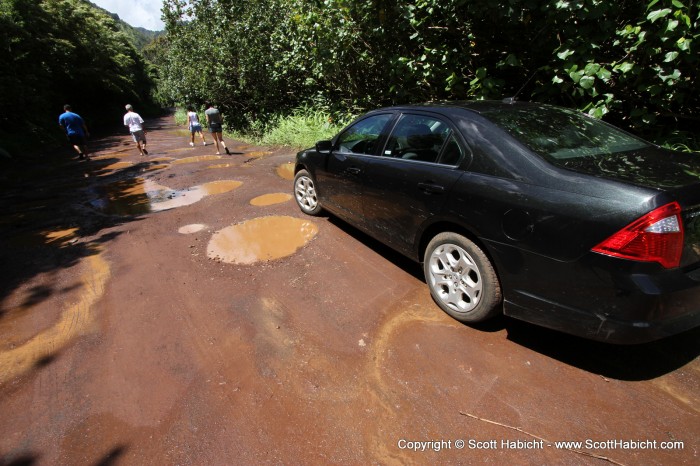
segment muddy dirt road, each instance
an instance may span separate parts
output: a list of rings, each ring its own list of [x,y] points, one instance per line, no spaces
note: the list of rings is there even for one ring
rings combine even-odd
[[[449,464],[636,464],[697,465],[700,461],[700,332],[695,331],[648,346],[616,347],[586,341],[505,319],[474,329],[450,319],[432,302],[418,267],[336,219],[304,217],[291,198],[293,150],[253,147],[230,141],[234,154],[217,156],[213,145],[189,148],[187,132],[165,118],[151,122],[148,157],[141,157],[126,134],[93,140],[94,160],[80,163],[67,152],[29,159],[21,171],[9,164],[0,175],[0,264],[0,465]]]

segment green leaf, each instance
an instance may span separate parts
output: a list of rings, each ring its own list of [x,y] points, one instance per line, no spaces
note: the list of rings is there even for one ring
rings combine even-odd
[[[632,63],[628,62],[624,62],[618,65],[615,65],[614,70],[615,71],[619,71],[624,74],[629,72],[636,66]]]
[[[608,70],[605,68],[601,68],[596,74],[597,77],[605,82],[609,81],[611,79],[612,73]]]
[[[593,88],[595,83],[595,78],[590,76],[582,76],[579,81],[579,85],[584,89],[588,90]]]
[[[595,63],[588,63],[584,69],[585,74],[588,76],[593,76],[599,71],[601,67],[599,64]]]
[[[575,53],[574,51],[568,49],[562,52],[556,54],[560,59],[564,60]]]
[[[647,19],[648,20],[649,20],[653,23],[657,20],[666,16],[668,15],[673,11],[669,8],[664,8],[666,9],[657,10],[652,12],[648,14]]]
[[[475,75],[476,73],[476,77],[478,79],[476,80],[483,79],[487,76],[487,69],[483,67],[482,67],[478,69],[477,69]]]
[[[670,62],[676,59],[679,54],[679,52],[673,51],[674,52],[670,52],[666,53],[665,57],[664,62]]]
[[[583,71],[575,71],[577,72],[573,72],[569,73],[570,78],[576,83],[579,83],[584,73]]]

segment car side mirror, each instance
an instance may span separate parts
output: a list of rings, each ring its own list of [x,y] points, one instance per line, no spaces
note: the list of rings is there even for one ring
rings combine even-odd
[[[332,141],[328,140],[321,140],[323,141],[318,141],[315,146],[317,152],[322,153],[330,153],[333,148],[333,144]]]

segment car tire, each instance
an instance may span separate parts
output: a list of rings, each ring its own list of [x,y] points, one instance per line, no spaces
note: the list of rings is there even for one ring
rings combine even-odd
[[[474,242],[459,234],[451,232],[444,232],[435,236],[427,246],[424,257],[424,275],[432,296],[441,309],[457,320],[467,323],[481,322],[501,313],[502,292],[496,272],[486,254]]]
[[[319,215],[322,209],[321,203],[319,201],[316,193],[315,182],[307,170],[303,169],[295,174],[294,183],[294,196],[298,206],[305,214],[314,216]]]

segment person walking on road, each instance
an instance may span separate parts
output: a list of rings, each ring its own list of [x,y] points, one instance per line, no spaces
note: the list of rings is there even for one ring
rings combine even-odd
[[[87,127],[83,119],[77,114],[72,112],[69,103],[63,106],[64,112],[59,117],[59,125],[63,128],[66,133],[68,140],[77,152],[80,160],[90,160],[87,147],[86,141],[89,134]]]
[[[146,132],[143,127],[144,121],[139,114],[133,111],[132,105],[128,104],[125,107],[127,111],[123,119],[125,126],[128,126],[133,139],[137,146],[142,156],[149,155],[146,146],[147,142],[146,137]]]
[[[222,131],[223,117],[219,110],[210,103],[206,103],[207,108],[205,111],[205,115],[208,126],[216,145],[217,149],[216,155],[220,155],[220,150],[219,145],[222,145],[227,155],[232,155],[222,138]]]
[[[199,121],[198,115],[194,110],[194,106],[187,106],[188,113],[187,114],[188,119],[188,123],[191,139],[190,146],[194,147],[194,141],[195,133],[198,133],[202,141],[202,145],[206,147],[206,143],[202,128],[202,127]]]

